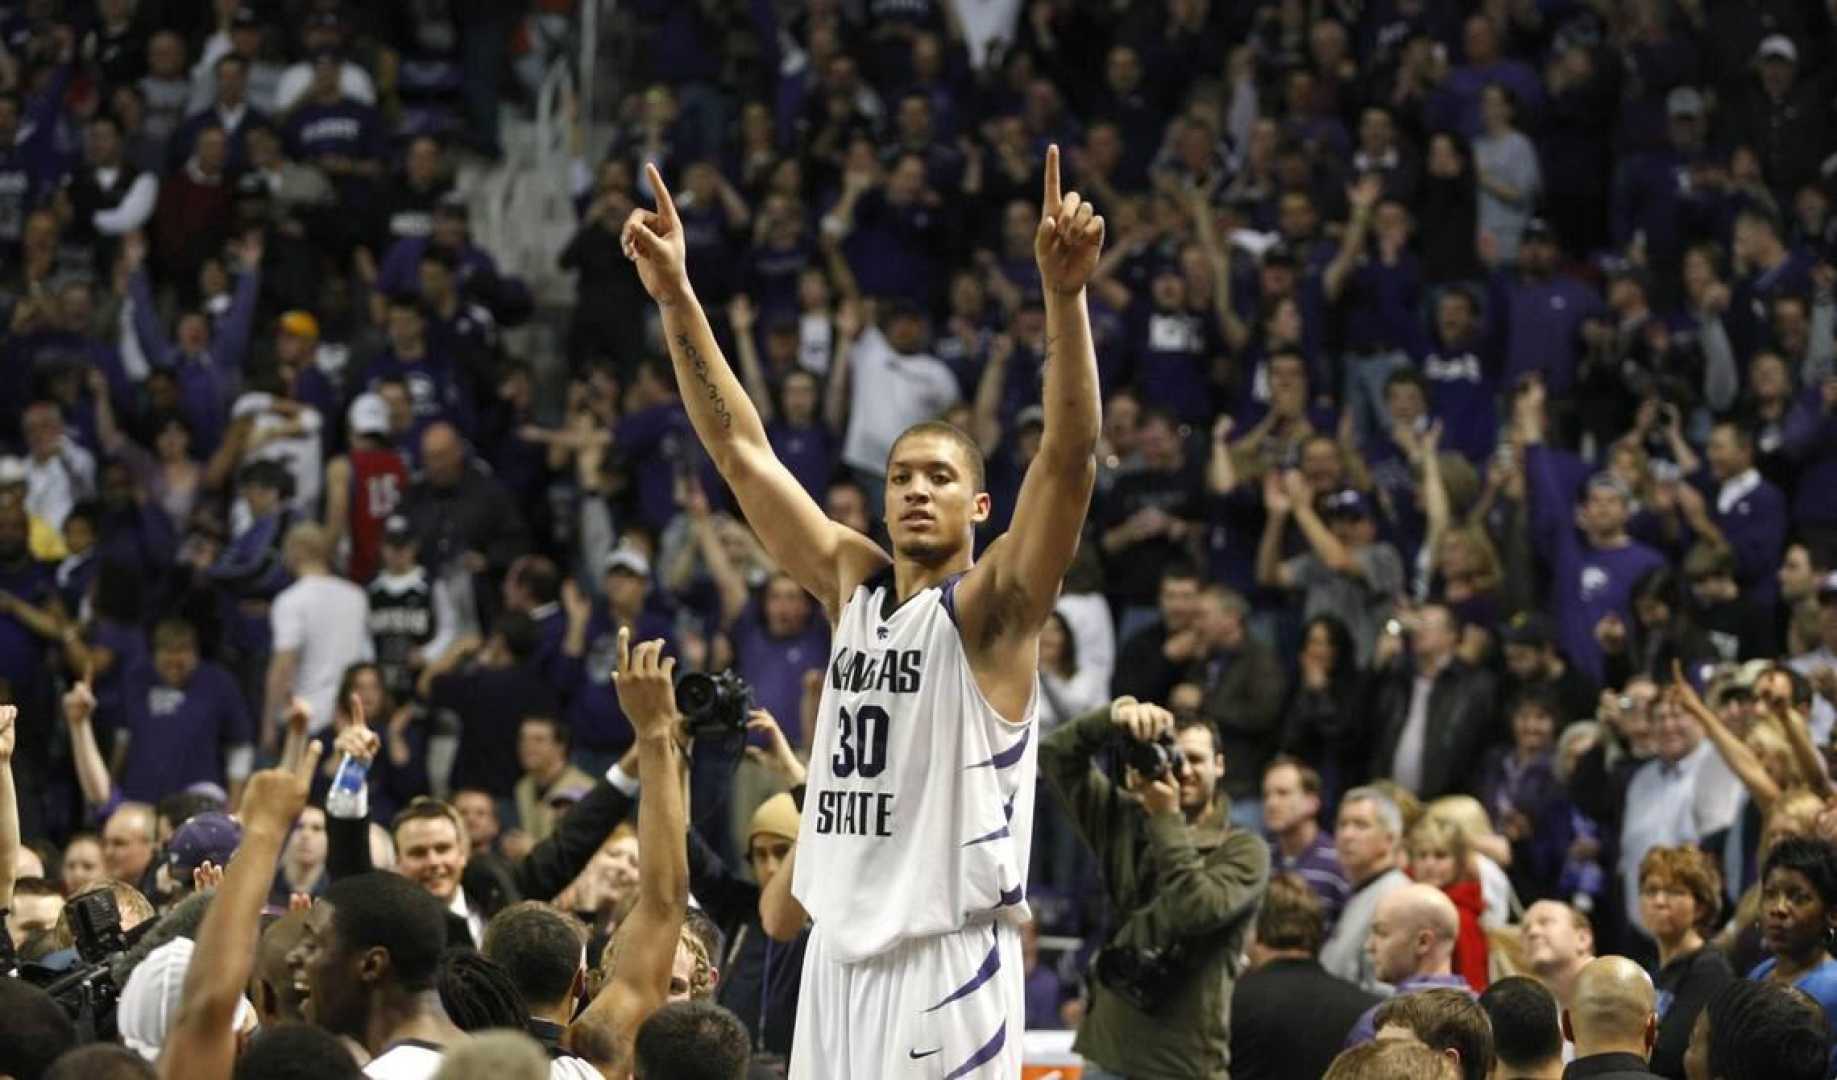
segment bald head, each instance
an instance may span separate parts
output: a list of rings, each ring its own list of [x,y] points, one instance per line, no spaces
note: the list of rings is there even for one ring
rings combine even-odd
[[[1366,945],[1375,975],[1380,981],[1393,984],[1410,977],[1450,973],[1454,945],[1459,932],[1459,914],[1449,899],[1439,888],[1418,883],[1396,889],[1381,898],[1375,911]]]
[[[1604,956],[1583,965],[1573,984],[1569,1006],[1564,1011],[1562,1021],[1565,1036],[1577,1045],[1577,1057],[1610,1052],[1629,1052],[1644,1056],[1648,1055],[1657,1035],[1656,992],[1650,977],[1641,966],[1622,956]]]
[[[1447,895],[1440,888],[1420,883],[1413,883],[1388,893],[1377,906],[1380,911],[1388,910],[1393,917],[1403,920],[1413,927],[1432,930],[1437,936],[1453,940],[1459,933],[1459,917],[1457,909]]]

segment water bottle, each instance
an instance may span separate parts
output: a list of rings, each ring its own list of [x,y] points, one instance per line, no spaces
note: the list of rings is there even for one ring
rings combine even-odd
[[[369,763],[348,753],[341,757],[325,799],[325,808],[328,815],[341,818],[364,817],[366,779]]]

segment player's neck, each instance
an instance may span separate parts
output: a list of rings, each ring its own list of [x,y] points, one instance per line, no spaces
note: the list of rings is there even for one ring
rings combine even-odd
[[[896,556],[894,564],[894,580],[897,599],[901,603],[924,590],[940,584],[952,576],[970,569],[974,563],[970,549],[966,547],[960,553],[935,563],[924,563],[909,558]]]

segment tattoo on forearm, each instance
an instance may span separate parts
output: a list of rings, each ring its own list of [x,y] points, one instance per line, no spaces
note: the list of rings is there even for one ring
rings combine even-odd
[[[687,333],[677,333],[676,343],[688,360],[692,372],[699,386],[707,399],[716,419],[724,430],[731,430],[732,415],[719,389],[710,376],[708,362],[694,345]]]

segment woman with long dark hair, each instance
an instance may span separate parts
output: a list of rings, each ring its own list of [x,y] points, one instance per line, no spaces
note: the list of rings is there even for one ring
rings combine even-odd
[[[1417,237],[1425,286],[1478,279],[1482,273],[1477,250],[1478,220],[1478,192],[1471,149],[1462,137],[1452,132],[1435,132],[1428,141],[1425,172],[1415,208]]]
[[[1703,630],[1693,622],[1682,576],[1666,565],[1649,570],[1633,585],[1630,606],[1633,618],[1628,623],[1610,615],[1595,631],[1605,656],[1605,685],[1622,686],[1636,674],[1658,680],[1669,680],[1675,661],[1687,675],[1695,672],[1698,665],[1721,659]]]
[[[1307,621],[1302,630],[1297,675],[1283,709],[1282,753],[1320,765],[1323,812],[1330,815],[1360,756],[1358,702],[1360,675],[1355,645],[1345,623],[1333,615],[1321,614]]]

